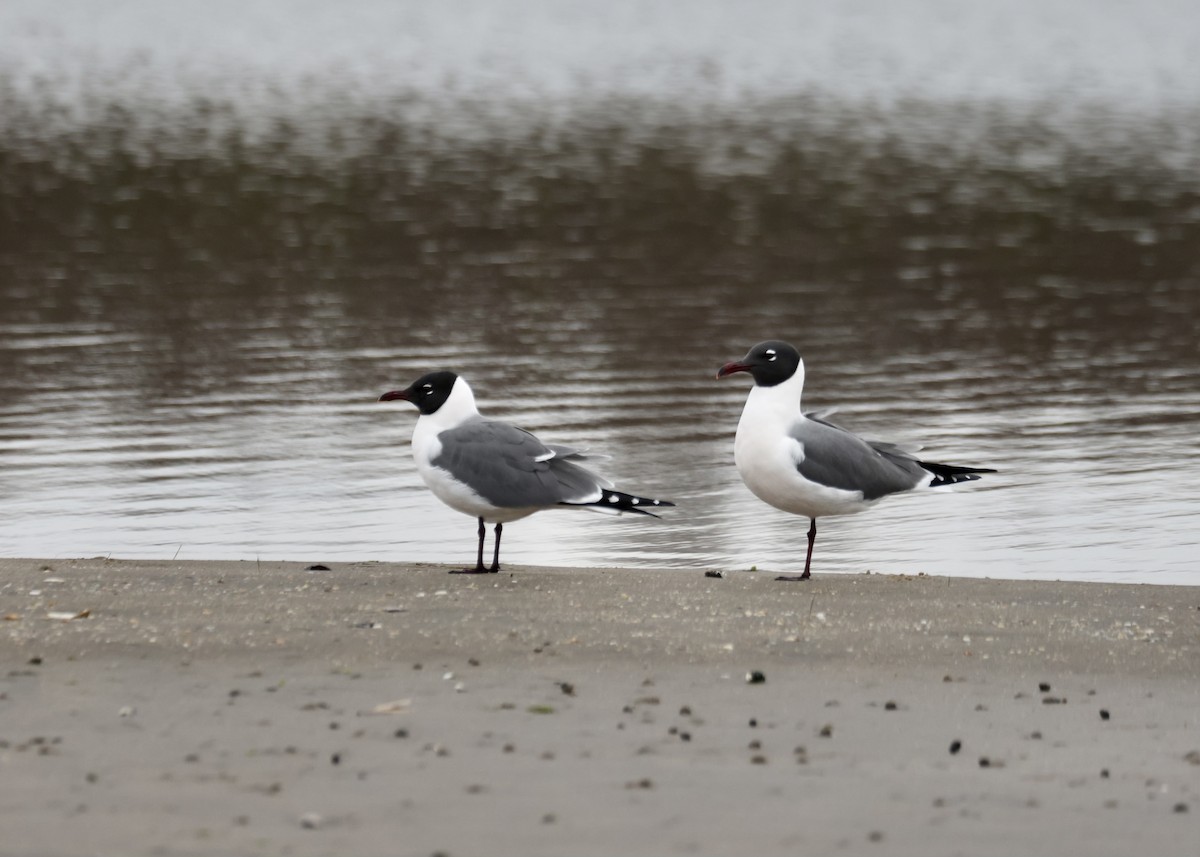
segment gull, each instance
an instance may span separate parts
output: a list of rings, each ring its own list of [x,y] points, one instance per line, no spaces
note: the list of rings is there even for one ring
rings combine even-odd
[[[378,401],[408,401],[420,411],[412,436],[412,450],[419,476],[436,497],[451,508],[478,519],[478,552],[476,566],[450,573],[498,573],[502,525],[547,509],[573,507],[618,514],[628,512],[657,517],[649,508],[672,507],[671,502],[632,495],[615,490],[612,483],[582,466],[579,462],[596,458],[583,450],[543,442],[529,432],[504,422],[485,418],[478,411],[472,390],[465,379],[450,371],[436,371],[421,376],[405,389],[384,393]],[[495,542],[491,567],[486,567],[483,560],[486,523],[494,523]]]
[[[739,373],[749,373],[755,380],[737,427],[734,451],[735,464],[746,486],[760,499],[783,511],[809,518],[808,547],[803,575],[781,576],[778,580],[809,580],[817,517],[855,513],[867,509],[886,496],[929,488],[941,488],[979,479],[979,474],[996,472],[992,469],[941,464],[919,460],[910,452],[894,444],[865,440],[825,419],[828,413],[803,413],[799,407],[806,373],[799,351],[785,341],[771,340],[754,345],[742,359],[724,364],[717,373],[718,380]]]

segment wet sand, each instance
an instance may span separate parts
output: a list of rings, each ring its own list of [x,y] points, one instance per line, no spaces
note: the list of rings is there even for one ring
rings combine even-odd
[[[492,577],[451,576],[440,566],[363,563],[310,571],[300,563],[0,559],[0,854],[140,854],[793,854],[1195,854],[1200,837],[1200,588],[860,575],[823,576],[805,584],[776,583],[768,572],[736,572],[720,580],[695,572],[515,567]]]

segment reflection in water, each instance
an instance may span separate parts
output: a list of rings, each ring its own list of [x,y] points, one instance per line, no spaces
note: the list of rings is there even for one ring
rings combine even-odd
[[[839,421],[868,436],[925,444],[932,459],[967,460],[1002,472],[967,492],[892,500],[861,516],[827,521],[817,571],[863,571],[1188,582],[1194,565],[1200,367],[1195,357],[1200,290],[1197,116],[1178,112],[1127,125],[1099,109],[1059,123],[1054,103],[1017,109],[914,99],[876,110],[813,95],[756,99],[718,108],[612,96],[494,122],[495,106],[457,105],[462,134],[426,119],[439,113],[418,95],[353,111],[338,101],[249,129],[236,104],[197,96],[165,112],[124,100],[88,104],[82,119],[55,102],[0,90],[0,554],[464,561],[473,555],[474,523],[443,508],[421,489],[406,446],[414,415],[373,401],[430,368],[454,368],[470,378],[484,411],[562,441],[613,454],[607,474],[638,491],[680,504],[661,524],[569,513],[535,516],[505,533],[512,563],[792,569],[803,556],[805,523],[759,504],[740,484],[732,463],[732,438],[746,387],[712,380],[716,367],[768,336],[795,341],[808,361],[807,408],[839,407]]]

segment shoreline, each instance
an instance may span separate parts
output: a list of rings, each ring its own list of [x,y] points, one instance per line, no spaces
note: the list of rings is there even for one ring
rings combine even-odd
[[[767,572],[735,572],[719,580],[696,572],[514,567],[494,576],[450,576],[445,565],[338,562],[325,571],[282,562],[0,559],[0,724],[0,808],[7,819],[0,854],[323,854],[794,853],[799,850],[918,854],[1193,853],[1200,822],[1200,588],[1180,586],[831,574],[804,584],[777,583]]]

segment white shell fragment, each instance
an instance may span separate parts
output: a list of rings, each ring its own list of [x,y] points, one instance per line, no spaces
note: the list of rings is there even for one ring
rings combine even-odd
[[[92,614],[89,608],[77,611],[52,611],[46,614],[48,619],[58,621],[69,621],[86,618]]]
[[[403,698],[381,703],[368,710],[359,712],[360,716],[381,715],[400,713],[407,711],[411,706],[411,699]]]

